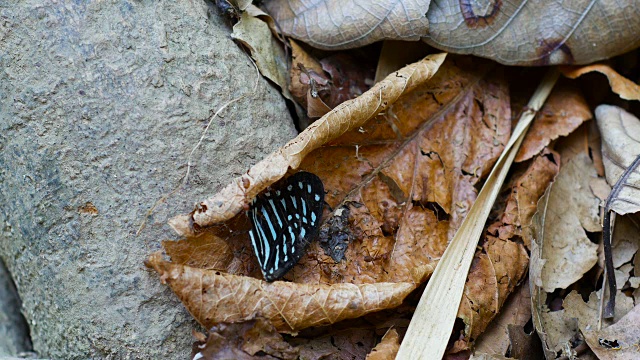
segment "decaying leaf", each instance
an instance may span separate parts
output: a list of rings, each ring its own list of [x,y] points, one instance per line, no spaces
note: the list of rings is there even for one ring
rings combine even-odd
[[[602,137],[602,145],[603,159],[607,181],[612,186],[618,182],[625,172],[640,156],[640,120],[631,114],[618,107],[606,105],[601,105],[596,108],[596,118]],[[636,168],[624,178],[610,204],[610,208],[618,214],[622,215],[640,211],[640,169]]]
[[[599,331],[592,330],[583,332],[586,340],[589,346],[596,354],[600,360],[634,360],[640,358],[640,348],[639,344],[640,334],[640,305],[637,305],[621,319],[613,325]]]
[[[607,77],[612,91],[617,94],[623,99],[628,100],[640,100],[640,86],[628,79],[620,75],[612,68],[608,65],[604,64],[594,64],[580,67],[566,67],[562,68],[563,74],[567,77],[573,79],[577,78],[587,73],[594,72],[599,72]]]
[[[590,190],[589,185],[590,178],[595,177],[596,173],[587,154],[583,153],[574,157],[569,163],[562,167],[558,176],[549,193],[548,200],[541,204],[547,207],[543,209],[539,208],[539,212],[544,214],[543,224],[544,228],[544,237],[538,239],[540,248],[532,250],[532,270],[536,271],[531,275],[537,286],[543,287],[545,291],[550,292],[557,288],[566,288],[576,281],[597,262],[597,245],[591,242],[587,236],[586,231],[594,232],[600,230],[599,219],[598,201]],[[541,252],[539,257],[533,254],[536,250]]]
[[[436,54],[428,57],[421,61],[406,67],[390,75],[358,98],[343,103],[307,128],[294,139],[255,165],[245,174],[235,180],[221,191],[210,198],[201,202],[192,214],[180,216],[173,219],[169,223],[175,231],[184,236],[196,234],[199,229],[229,220],[248,206],[248,201],[253,198],[271,184],[283,177],[289,169],[298,169],[303,159],[311,152],[351,130],[358,128],[396,102],[403,94],[412,92],[416,88],[422,85],[432,77],[444,60],[445,54]]]
[[[211,328],[204,344],[196,343],[194,347],[192,359],[212,360],[217,359],[236,359],[241,360],[256,359],[273,360],[278,359],[289,360],[298,359],[299,350],[286,342],[269,321],[262,318],[238,323],[220,323]]]
[[[477,198],[443,255],[423,293],[398,353],[399,358],[439,358],[444,355],[447,341],[453,327],[456,313],[458,309],[458,299],[462,298],[466,278],[473,259],[473,250],[476,246],[489,215],[518,149],[535,114],[542,106],[558,78],[558,73],[552,69],[543,78],[527,105],[528,110],[523,112],[516,125],[512,136],[488,177]],[[424,343],[416,344],[424,339]]]
[[[510,182],[510,191],[504,206],[504,210],[499,220],[489,226],[482,247],[483,251],[477,253],[471,267],[458,315],[465,323],[464,336],[455,343],[452,351],[461,351],[470,348],[469,342],[483,333],[493,318],[499,314],[505,300],[526,273],[528,264],[528,257],[525,247],[521,242],[523,227],[528,227],[535,212],[537,201],[543,194],[547,186],[558,173],[558,158],[552,153],[546,150],[544,155],[536,157],[527,168]],[[528,316],[523,322],[529,321]],[[530,309],[528,303],[525,308]],[[506,333],[507,322],[504,327]]]
[[[539,3],[524,0],[510,1],[470,2],[460,2],[456,0],[432,0],[427,16],[429,21],[429,31],[424,40],[436,48],[457,53],[472,54],[493,59],[504,64],[520,65],[585,64],[624,53],[633,49],[640,45],[640,39],[637,35],[640,31],[640,19],[629,19],[627,14],[640,12],[637,2],[633,0],[617,1],[612,0],[596,1],[585,0],[577,1],[550,1]]]
[[[278,38],[273,35],[268,23],[262,20],[259,16],[263,16],[268,17],[268,15],[253,5],[248,5],[248,7],[243,11],[239,22],[233,28],[232,38],[236,39],[246,46],[250,51],[252,57],[261,73],[280,87],[283,95],[291,100],[292,98],[287,86],[287,61],[283,46],[280,42]]]
[[[399,346],[399,335],[395,329],[389,329],[385,334],[381,340],[370,353],[366,357],[367,360],[381,360],[392,359],[396,356]]]
[[[332,54],[319,60],[308,53],[291,39],[292,54],[291,77],[290,88],[294,97],[307,111],[307,115],[311,118],[317,118],[323,116],[336,106],[347,100],[355,98],[370,88],[373,83],[374,69],[371,63],[347,53]]]
[[[476,342],[474,350],[474,354],[483,354],[502,356],[506,355],[508,350],[512,346],[509,335],[509,326],[512,325],[523,328],[531,317],[531,297],[529,291],[529,286],[525,283],[512,293],[496,317],[485,331],[481,334]]]
[[[564,309],[551,312],[544,303],[545,299],[540,299],[542,302],[535,301],[533,311],[535,316],[539,317],[540,323],[533,322],[539,335],[540,334],[546,349],[550,352],[552,359],[556,357],[555,354],[560,352],[566,356],[570,355],[567,350],[571,350],[573,346],[581,341],[580,331],[592,330],[597,328],[598,320],[599,293],[592,293],[587,304],[583,301],[582,296],[573,291],[564,300],[562,305]],[[616,296],[616,306],[617,310],[615,320],[616,322],[633,307],[633,303],[630,298],[621,293]]]
[[[320,49],[333,50],[360,47],[383,39],[408,40],[418,41],[426,32],[429,25],[426,16],[430,0],[379,1],[372,3],[353,0],[313,0],[308,2],[298,1],[274,0],[264,4],[266,9],[280,25],[284,34],[300,40]]]
[[[638,4],[634,0],[617,1],[609,0],[596,2],[587,0],[569,2],[563,1],[545,2],[543,6],[523,0],[511,2],[496,1],[486,2],[460,2],[456,0],[435,0],[429,1],[407,0],[384,0],[369,4],[356,1],[320,0],[305,2],[298,0],[274,0],[265,5],[268,11],[282,26],[283,33],[320,49],[340,49],[357,47],[381,40],[417,40],[421,37],[430,45],[446,51],[462,54],[472,54],[493,59],[504,64],[517,65],[585,64],[622,54],[639,46],[640,20],[626,15],[639,13]]]
[[[176,264],[163,260],[157,252],[147,260],[147,266],[156,270],[164,283],[169,285],[197,321],[209,329],[221,322],[233,323],[246,321],[261,317],[268,319],[279,332],[294,333],[306,327],[330,324],[342,320],[361,316],[368,313],[400,305],[402,301],[415,287],[413,283],[335,284],[330,285],[312,284],[302,284],[278,281],[269,283],[250,277],[233,275]]]
[[[531,158],[538,153],[552,141],[561,136],[566,136],[572,132],[585,121],[591,119],[592,115],[588,105],[577,86],[573,84],[564,83],[554,88],[547,101],[541,110],[537,115],[529,130],[517,155],[515,161],[520,162]]]

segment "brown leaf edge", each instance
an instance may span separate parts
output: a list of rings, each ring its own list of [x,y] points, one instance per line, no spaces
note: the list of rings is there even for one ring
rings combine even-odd
[[[560,69],[564,76],[573,79],[575,79],[587,73],[594,72],[599,72],[607,77],[612,91],[620,96],[623,100],[640,100],[640,86],[632,81],[620,75],[612,68],[608,65],[604,64],[594,64],[580,67],[572,66],[561,66]]]
[[[213,319],[224,319],[227,324],[251,320],[261,316],[269,320],[279,332],[294,334],[307,327],[331,324],[347,319],[359,317],[369,313],[399,306],[403,300],[417,285],[412,283],[392,283],[354,284],[344,283],[328,285],[302,284],[280,281],[269,283],[254,278],[234,275],[175,264],[162,259],[161,251],[151,255],[144,264],[153,269],[160,275],[161,282],[169,285],[197,321],[206,328],[211,328],[217,324]]]

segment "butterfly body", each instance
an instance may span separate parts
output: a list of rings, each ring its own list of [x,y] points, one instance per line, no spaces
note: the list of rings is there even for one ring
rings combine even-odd
[[[314,174],[307,172],[299,172],[286,179],[277,183],[254,199],[247,214],[252,224],[252,228],[249,233],[252,246],[257,258],[265,280],[272,281],[279,279],[295,265],[303,255],[308,244],[317,237],[321,220],[324,201],[324,189],[322,181]]]

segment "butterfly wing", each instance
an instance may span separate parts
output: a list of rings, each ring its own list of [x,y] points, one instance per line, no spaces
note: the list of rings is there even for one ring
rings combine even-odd
[[[267,191],[258,196],[253,202],[247,214],[251,220],[252,226],[250,233],[250,238],[264,277],[268,281],[272,281],[280,278],[294,266],[303,255],[307,245],[317,237],[321,220],[324,201],[324,188],[321,180],[314,174],[307,172],[299,172],[278,183]]]

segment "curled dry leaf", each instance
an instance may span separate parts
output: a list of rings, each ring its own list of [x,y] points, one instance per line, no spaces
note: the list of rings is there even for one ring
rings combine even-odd
[[[537,154],[551,142],[561,136],[566,136],[575,130],[584,122],[592,118],[590,109],[579,89],[575,84],[562,83],[553,90],[545,104],[534,120],[515,158],[515,162],[520,162],[531,158]]]
[[[286,342],[269,321],[262,318],[239,323],[220,323],[211,328],[208,336],[204,343],[197,342],[194,346],[192,359],[212,360],[217,359],[236,359],[240,360],[257,359],[269,360],[274,359],[293,360],[298,358],[299,350]]]
[[[239,22],[233,28],[232,38],[236,39],[247,47],[250,51],[251,55],[262,75],[277,84],[285,97],[292,99],[287,86],[287,61],[283,46],[279,39],[274,36],[267,22],[263,21],[259,16],[263,16],[268,17],[268,15],[253,5],[248,5],[248,7],[243,11]]]
[[[400,345],[399,340],[399,335],[395,329],[389,329],[385,334],[381,340],[379,344],[377,344],[373,350],[367,355],[366,360],[379,360],[394,359],[398,351]]]
[[[613,0],[593,1],[589,0],[571,1],[548,1],[540,3],[523,0],[510,1],[468,2],[460,2],[456,0],[433,0],[427,14],[430,29],[424,40],[434,47],[447,51],[488,57],[504,64],[517,65],[585,64],[617,55],[631,50],[640,45],[640,18],[631,19],[628,14],[640,12],[639,4],[634,0],[617,1]]]
[[[561,68],[564,75],[569,78],[574,79],[591,72],[599,72],[607,77],[612,91],[617,94],[623,99],[628,100],[640,100],[640,86],[637,84],[619,74],[612,68],[608,65],[604,64],[594,64],[580,67],[565,67]]]
[[[637,305],[621,319],[613,325],[599,331],[589,330],[583,332],[588,345],[594,352],[600,360],[632,360],[640,358],[640,347],[637,340],[640,339],[640,305]]]
[[[591,242],[587,236],[586,231],[593,232],[600,231],[598,201],[591,191],[589,185],[590,178],[597,176],[590,159],[587,154],[583,153],[577,155],[562,168],[546,199],[539,203],[538,210],[540,221],[536,226],[542,226],[536,239],[536,243],[532,244],[531,275],[532,279],[537,286],[543,287],[545,291],[550,292],[557,288],[565,288],[581,278],[597,261],[597,245]]]
[[[147,260],[147,265],[157,271],[163,282],[168,284],[199,323],[208,328],[212,327],[221,322],[233,323],[246,321],[261,317],[268,319],[279,332],[294,333],[306,327],[330,324],[342,320],[361,316],[368,313],[400,305],[403,299],[416,287],[412,283],[339,284],[326,285],[314,284],[300,284],[278,281],[269,283],[246,276],[238,276],[176,264],[163,260],[157,252]]]
[[[296,0],[273,0],[263,4],[266,9],[280,25],[284,34],[300,40],[320,49],[334,50],[359,47],[384,39],[407,40],[417,41],[427,32],[428,24],[426,13],[429,7],[430,0],[401,0],[366,2],[355,0],[314,0],[305,2]]]
[[[620,184],[618,183],[625,172],[640,157],[640,120],[631,114],[620,108],[608,105],[601,105],[596,108],[596,118],[602,137],[602,150],[607,182],[611,185],[618,184],[611,190],[616,192],[609,204],[611,209],[621,215],[640,211],[640,169],[636,168],[630,170]]]
[[[297,169],[307,154],[350,130],[358,128],[397,101],[401,95],[410,92],[430,79],[435,73],[444,60],[445,54],[438,54],[427,57],[421,61],[408,66],[392,74],[359,97],[341,104],[306,129],[294,139],[252,167],[247,173],[233,181],[217,194],[206,200],[202,201],[192,214],[179,216],[170,221],[170,225],[181,235],[193,235],[201,228],[223,222],[235,216],[247,206],[249,201],[271,184],[283,177],[289,169]]]

